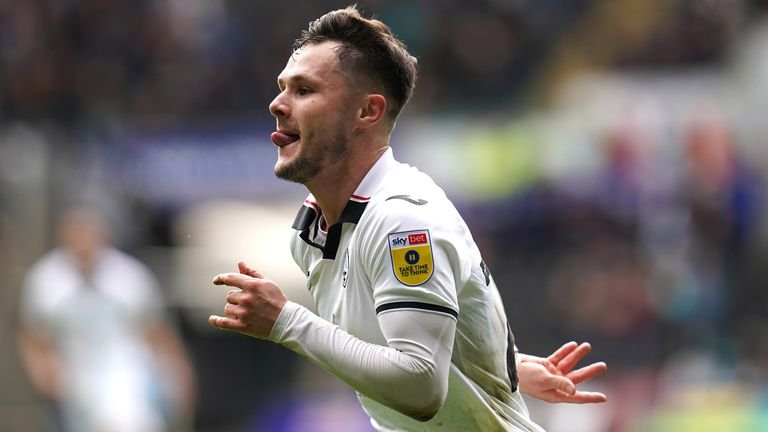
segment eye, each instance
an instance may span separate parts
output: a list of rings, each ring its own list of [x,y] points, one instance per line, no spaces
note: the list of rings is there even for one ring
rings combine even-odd
[[[307,87],[301,87],[295,92],[300,96],[302,96],[310,94],[313,91]]]

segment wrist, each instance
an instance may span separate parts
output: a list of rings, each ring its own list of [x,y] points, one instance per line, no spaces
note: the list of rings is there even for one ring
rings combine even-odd
[[[277,343],[281,343],[284,338],[284,334],[289,327],[291,318],[297,308],[301,307],[300,305],[289,300],[284,300],[276,317],[271,330],[270,331],[267,338],[270,341]]]

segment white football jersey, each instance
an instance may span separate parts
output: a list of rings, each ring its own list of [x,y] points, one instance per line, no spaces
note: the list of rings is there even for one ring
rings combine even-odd
[[[359,339],[374,344],[387,346],[378,318],[380,314],[409,310],[427,311],[456,318],[456,331],[452,350],[447,399],[435,416],[426,422],[415,420],[369,398],[358,392],[359,399],[376,429],[384,431],[542,431],[530,420],[526,406],[517,388],[513,341],[499,293],[466,224],[445,194],[427,175],[408,165],[397,162],[389,148],[373,166],[350,199],[338,221],[325,232],[321,228],[321,210],[310,194],[292,225],[298,231],[291,243],[294,259],[307,276],[309,290],[314,298],[319,315]]]

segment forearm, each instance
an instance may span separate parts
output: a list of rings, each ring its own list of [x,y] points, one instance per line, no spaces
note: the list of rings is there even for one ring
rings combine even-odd
[[[176,398],[185,416],[193,413],[197,397],[197,385],[193,368],[181,340],[172,327],[167,322],[159,322],[149,327],[146,332],[146,337],[156,356],[156,360],[164,375],[169,377]]]
[[[59,361],[52,345],[46,338],[35,334],[27,330],[22,330],[18,337],[19,348],[24,368],[28,376],[31,383],[37,392],[48,398],[55,399],[59,397]]]
[[[396,335],[388,339],[389,347],[365,342],[317,316],[302,306],[288,302],[270,334],[270,340],[282,344],[319,365],[362,394],[402,413],[418,419],[425,420],[431,417],[443,403],[447,390],[447,381],[455,321],[413,312],[417,319],[409,321],[408,337],[396,337],[403,332],[401,321],[393,317],[380,317],[380,321]]]

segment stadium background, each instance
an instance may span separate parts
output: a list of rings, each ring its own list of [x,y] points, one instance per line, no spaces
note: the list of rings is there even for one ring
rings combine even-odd
[[[397,157],[420,167],[443,185],[466,217],[502,291],[521,351],[543,355],[570,339],[593,342],[592,360],[607,360],[610,372],[589,386],[607,393],[611,401],[599,406],[530,405],[533,417],[551,431],[768,431],[768,238],[764,179],[768,165],[768,2],[755,0],[583,0],[381,1],[359,2],[363,9],[387,21],[420,60],[420,82],[392,141]],[[353,397],[321,372],[281,347],[210,329],[204,317],[221,309],[223,292],[208,281],[242,257],[279,281],[295,300],[307,302],[301,278],[292,267],[285,240],[303,188],[273,179],[274,149],[268,138],[274,124],[267,107],[297,31],[323,12],[346,4],[337,1],[115,0],[0,0],[0,316],[0,431],[40,431],[42,407],[23,375],[14,341],[20,283],[28,266],[52,245],[52,217],[72,201],[90,202],[107,210],[119,246],[150,264],[161,280],[172,315],[195,363],[201,396],[193,424],[196,431],[290,430],[308,422],[317,430],[366,430]]]

